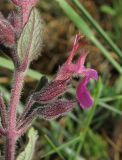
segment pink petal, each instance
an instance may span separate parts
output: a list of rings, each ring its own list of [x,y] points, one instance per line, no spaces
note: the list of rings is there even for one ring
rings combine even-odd
[[[90,95],[90,93],[87,88],[86,86],[89,80],[89,78],[84,78],[82,82],[78,85],[76,92],[76,97],[78,101],[80,104],[81,108],[86,109],[92,106],[93,105],[93,101]]]
[[[79,59],[78,57],[78,60],[76,64],[79,69],[79,70],[83,68],[84,66],[85,61],[86,57],[88,54],[88,52],[84,50],[81,52]]]
[[[90,80],[90,78],[93,79],[98,80],[98,75],[96,70],[92,69],[82,69],[80,73],[84,76],[89,78]]]
[[[80,35],[82,34],[77,34],[74,40],[73,46],[69,56],[66,62],[67,65],[71,64],[74,57],[78,49],[82,46],[86,45],[86,41],[84,40],[84,36]]]

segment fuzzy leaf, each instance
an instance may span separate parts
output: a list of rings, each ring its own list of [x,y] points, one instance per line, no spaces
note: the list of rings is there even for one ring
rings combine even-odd
[[[35,59],[37,58],[40,53],[42,46],[42,34],[43,30],[42,27],[43,29],[42,21],[40,17],[40,15],[37,9],[35,8],[33,8],[31,12],[30,16],[27,23],[24,28],[21,35],[19,40],[18,42],[18,46],[17,48],[18,52],[18,56],[19,56],[21,61],[23,62],[25,60],[30,62]]]
[[[31,128],[28,133],[29,142],[28,143],[24,151],[21,153],[20,154],[17,158],[17,160],[31,160],[33,157],[35,147],[36,141],[38,137],[37,131],[35,130],[33,129],[35,128]]]

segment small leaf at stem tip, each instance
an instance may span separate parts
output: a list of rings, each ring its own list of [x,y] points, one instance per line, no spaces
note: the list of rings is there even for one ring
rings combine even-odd
[[[27,23],[24,28],[19,39],[17,49],[18,55],[21,61],[22,62],[27,61],[25,62],[30,62],[38,57],[40,53],[42,46],[43,29],[43,26],[41,18],[39,13],[37,9],[35,8],[34,7],[31,11],[31,13]]]

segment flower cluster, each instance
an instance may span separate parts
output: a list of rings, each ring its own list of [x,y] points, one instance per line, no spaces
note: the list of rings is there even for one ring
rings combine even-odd
[[[50,82],[46,81],[45,85],[40,89],[36,91],[30,96],[29,103],[27,102],[24,113],[26,113],[23,117],[22,119],[25,119],[25,122],[28,115],[32,117],[36,115],[40,116],[42,118],[50,120],[51,119],[55,118],[68,112],[73,108],[75,103],[78,102],[80,105],[82,109],[86,109],[92,106],[93,102],[93,101],[87,88],[87,85],[91,78],[92,79],[98,80],[98,76],[96,70],[92,69],[89,69],[85,68],[84,64],[87,53],[86,51],[82,50],[79,58],[75,64],[71,63],[76,53],[80,47],[84,45],[84,41],[82,36],[79,33],[75,38],[72,49],[69,56],[67,60],[59,69],[54,79]],[[83,77],[76,90],[76,99],[72,100],[64,100],[60,97],[67,91],[68,87],[71,82],[72,78],[74,75],[81,76]],[[35,103],[36,103],[38,107],[33,107]]]

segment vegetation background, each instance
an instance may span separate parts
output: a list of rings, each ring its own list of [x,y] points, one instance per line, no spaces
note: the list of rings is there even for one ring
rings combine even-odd
[[[44,20],[44,45],[42,53],[39,59],[31,64],[31,69],[28,73],[23,91],[22,100],[20,105],[19,112],[22,112],[23,105],[27,96],[33,89],[42,75],[46,75],[51,78],[56,72],[60,64],[63,64],[68,56],[74,35],[79,32],[86,35],[89,43],[87,47],[90,53],[88,56],[86,66],[96,69],[99,74],[99,80],[97,83],[91,82],[89,86],[90,89],[94,98],[94,106],[88,110],[81,110],[79,106],[76,106],[72,112],[65,116],[50,122],[38,119],[32,123],[35,130],[28,140],[28,134],[23,135],[17,145],[17,155],[30,143],[31,147],[35,145],[33,142],[37,130],[38,134],[38,138],[34,155],[33,160],[110,160],[122,160],[122,79],[122,0],[40,0],[37,6],[40,11],[41,15]],[[0,53],[0,89],[4,94],[7,103],[9,96],[11,86],[13,65],[7,58],[1,50]],[[11,10],[15,9],[13,5],[6,0],[0,2],[0,10],[6,17]],[[77,84],[79,79],[75,78],[72,87],[68,94],[71,97],[75,96],[75,87]],[[4,139],[0,137],[0,142],[1,156],[4,153],[3,149]],[[9,50],[5,49],[5,53]]]

